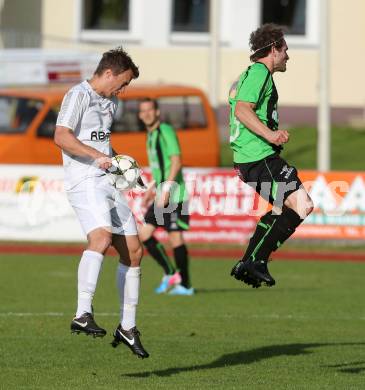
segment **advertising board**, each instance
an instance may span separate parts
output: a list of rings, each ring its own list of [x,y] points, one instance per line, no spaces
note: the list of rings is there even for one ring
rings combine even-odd
[[[63,188],[63,168],[59,166],[19,165],[0,165],[0,237],[5,240],[55,241],[74,242],[84,241],[85,237],[69,204]],[[183,171],[190,198],[190,230],[184,234],[188,242],[200,242],[244,243],[251,235],[258,219],[267,209],[268,205],[248,186],[240,181],[232,169],[208,168],[190,168]],[[324,174],[313,171],[304,171],[299,174],[314,201],[315,207],[313,212],[297,230],[294,236],[299,238],[344,239],[365,239],[365,172],[332,172]],[[143,215],[144,211],[141,207],[141,190],[125,194],[139,223],[143,223]],[[161,229],[157,234],[162,239],[166,233]],[[149,174],[147,169],[144,173],[145,181],[149,181]]]

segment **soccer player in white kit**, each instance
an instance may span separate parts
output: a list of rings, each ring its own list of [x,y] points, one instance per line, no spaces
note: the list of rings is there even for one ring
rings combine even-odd
[[[110,130],[118,102],[116,95],[134,79],[138,78],[139,74],[138,68],[126,52],[121,47],[104,53],[91,79],[84,81],[70,89],[65,96],[58,116],[54,138],[54,142],[62,149],[66,193],[71,204],[87,237],[88,245],[81,258],[78,269],[78,298],[76,315],[71,324],[71,332],[90,334],[99,337],[104,337],[107,332],[95,323],[92,302],[104,256],[109,246],[114,246],[120,257],[117,272],[117,282],[120,298],[121,321],[114,333],[113,347],[122,342],[131,349],[133,353],[142,358],[149,357],[148,353],[143,347],[140,340],[140,334],[136,327],[136,308],[138,303],[140,279],[140,266],[143,250],[138,237],[135,220],[124,196],[110,184],[105,171],[112,166],[111,159],[113,152],[110,142]]]

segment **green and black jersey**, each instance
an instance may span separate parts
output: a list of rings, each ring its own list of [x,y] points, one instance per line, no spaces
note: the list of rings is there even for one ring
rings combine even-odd
[[[177,155],[181,155],[181,150],[176,133],[172,126],[162,122],[159,127],[148,133],[147,138],[147,152],[152,175],[157,187],[168,179],[171,165],[171,156]],[[182,170],[180,170],[175,179],[175,184],[172,188],[170,194],[170,201],[176,203],[180,203],[188,199],[188,197],[183,177]]]
[[[230,108],[230,144],[233,151],[233,158],[235,163],[243,163],[256,161],[260,160],[281,150],[281,148],[269,143],[268,141],[256,134],[246,127],[238,120],[234,114],[237,101],[251,102],[255,104],[255,112],[260,121],[272,130],[278,130],[278,117],[277,108],[278,94],[271,74],[268,69],[263,63],[257,62],[247,68],[247,70],[241,74],[237,83],[235,83],[230,92],[229,100]]]

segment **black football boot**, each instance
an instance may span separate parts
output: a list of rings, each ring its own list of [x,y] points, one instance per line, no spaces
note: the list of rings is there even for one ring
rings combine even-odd
[[[131,329],[127,330],[122,329],[121,325],[119,324],[114,333],[114,339],[111,345],[115,348],[121,343],[123,343],[135,354],[140,358],[148,358],[149,356],[148,352],[144,348],[141,343],[140,337],[140,333],[135,326]]]
[[[83,315],[78,318],[74,318],[71,323],[71,333],[77,333],[75,334],[84,333],[87,335],[92,335],[95,337],[104,337],[107,333],[105,329],[99,327],[96,323],[94,319],[93,314],[89,313],[84,313]]]

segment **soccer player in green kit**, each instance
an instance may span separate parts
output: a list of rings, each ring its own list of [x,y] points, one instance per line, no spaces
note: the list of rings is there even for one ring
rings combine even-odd
[[[160,121],[160,113],[157,101],[147,98],[140,102],[139,109],[139,117],[147,129],[147,153],[154,182],[145,193],[142,202],[142,206],[149,206],[145,216],[145,223],[139,230],[140,238],[150,254],[165,271],[160,285],[154,291],[159,294],[169,291],[169,295],[194,295],[194,290],[190,284],[188,261],[188,253],[182,233],[189,228],[188,196],[183,178],[180,146],[174,128],[169,125]],[[162,244],[156,240],[153,234],[157,227],[162,227],[168,232],[169,240],[173,250],[176,266],[174,267],[166,253]]]
[[[278,95],[272,75],[276,72],[286,72],[286,64],[289,59],[287,52],[288,48],[282,28],[272,23],[261,26],[250,35],[250,46],[252,53],[250,60],[254,63],[244,71],[233,85],[230,91],[229,101],[230,105],[230,144],[233,151],[234,167],[240,179],[255,189],[257,193],[273,205],[273,209],[261,217],[251,238],[244,256],[232,269],[231,275],[253,287],[260,287],[262,283],[272,287],[275,283],[274,278],[270,275],[267,264],[271,252],[276,250],[283,242],[289,238],[304,219],[313,210],[313,204],[297,175],[297,170],[279,156],[282,147],[289,139],[289,132],[279,129],[277,107]]]

